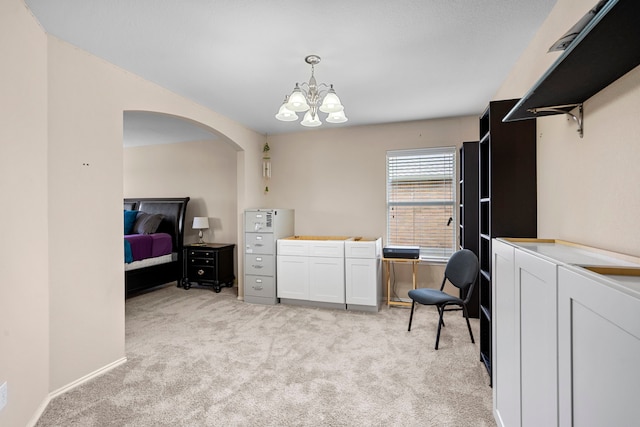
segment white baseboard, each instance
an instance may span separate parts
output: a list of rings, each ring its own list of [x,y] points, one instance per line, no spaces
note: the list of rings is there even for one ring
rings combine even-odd
[[[32,418],[27,425],[27,427],[34,427],[46,409],[51,400],[58,396],[63,394],[80,385],[111,370],[127,361],[127,357],[123,357],[78,379],[50,393],[43,401],[34,414]]]
[[[52,399],[78,386],[87,381],[99,376],[124,363],[128,360],[124,357],[117,360],[72,382],[54,391],[49,394],[49,398]]]
[[[47,407],[51,399],[50,396],[47,396],[40,405],[29,422],[27,423],[27,427],[34,427],[37,423]]]

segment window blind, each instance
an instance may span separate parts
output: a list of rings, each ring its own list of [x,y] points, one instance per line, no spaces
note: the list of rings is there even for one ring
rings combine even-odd
[[[416,245],[421,247],[421,258],[446,261],[455,249],[456,236],[455,205],[455,159],[456,151],[455,147],[445,147],[414,150],[387,151],[387,245]]]

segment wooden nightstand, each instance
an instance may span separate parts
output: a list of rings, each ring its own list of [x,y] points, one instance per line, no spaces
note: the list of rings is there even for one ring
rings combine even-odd
[[[235,279],[234,270],[234,244],[205,243],[188,245],[184,246],[184,261],[182,279],[181,283],[184,289],[189,289],[193,283],[204,286],[212,286],[215,292],[220,292],[222,286],[232,287]]]

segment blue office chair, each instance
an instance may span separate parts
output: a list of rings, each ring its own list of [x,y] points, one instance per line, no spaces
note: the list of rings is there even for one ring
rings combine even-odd
[[[463,249],[454,253],[450,258],[446,266],[444,276],[440,290],[428,288],[421,288],[409,291],[408,295],[412,300],[411,312],[409,322],[408,331],[410,331],[416,302],[425,305],[433,305],[437,307],[439,314],[439,318],[435,348],[437,351],[440,337],[441,328],[444,324],[443,317],[444,311],[457,311],[462,310],[467,323],[468,328],[472,343],[475,343],[468,316],[467,305],[471,297],[474,285],[479,272],[479,262],[477,256],[471,251],[467,249]],[[466,290],[466,296],[464,300],[443,292],[443,289],[447,280],[461,290]],[[451,305],[459,306],[461,308],[449,309],[444,308]]]

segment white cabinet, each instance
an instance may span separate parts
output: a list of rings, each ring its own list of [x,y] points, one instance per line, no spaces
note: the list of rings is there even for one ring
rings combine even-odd
[[[344,257],[309,257],[309,300],[330,303],[345,304],[345,288]]]
[[[519,333],[521,410],[522,426],[556,426],[558,413],[557,408],[557,346],[556,273],[556,264],[522,251],[515,250],[515,293],[516,301],[520,301],[519,317],[516,321],[517,337]]]
[[[611,253],[553,240],[513,239],[496,239],[492,245],[493,267],[493,375],[494,415],[498,426],[635,425],[640,418],[640,410],[634,403],[640,393],[640,369],[636,366],[640,357],[640,265]],[[610,277],[588,271],[598,265],[597,271],[614,271],[618,275]],[[631,276],[619,276],[622,271],[634,272]]]
[[[556,274],[556,264],[522,251],[499,240],[494,240],[492,246],[493,271],[492,275],[493,317],[492,321],[493,337],[493,363],[492,367],[494,402],[494,413],[499,426],[554,426],[557,419],[557,389]]]
[[[558,316],[559,350],[558,357],[559,366],[560,426],[631,426],[640,423],[640,406],[637,401],[640,394],[640,278],[636,270],[635,276],[593,274],[581,269],[561,267],[559,271]]]
[[[368,311],[378,311],[382,301],[382,238],[360,238],[345,242],[345,298],[348,309]]]
[[[492,332],[493,336],[492,343],[493,348],[492,369],[493,401],[494,415],[499,426],[514,426],[519,425],[520,419],[519,368],[519,347],[517,343],[519,339],[519,333],[516,322],[519,316],[519,306],[516,302],[515,289],[515,247],[494,239],[492,246],[492,307]]]
[[[296,236],[277,240],[277,295],[281,302],[290,303],[310,302],[315,304],[333,308],[345,308],[345,283],[344,242],[348,237],[325,239]]]
[[[309,258],[304,256],[281,255],[280,253],[277,257],[277,284],[278,282],[277,294],[278,298],[284,298],[302,300],[309,300]]]

